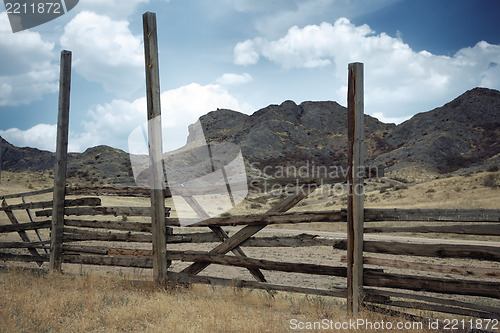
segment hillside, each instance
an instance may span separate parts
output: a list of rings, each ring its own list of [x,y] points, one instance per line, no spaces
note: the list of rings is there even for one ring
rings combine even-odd
[[[124,151],[106,146],[98,146],[87,149],[84,153],[68,153],[68,178],[73,178],[78,179],[84,182],[95,183],[133,185],[134,181],[130,164],[129,155]],[[55,154],[51,152],[28,147],[20,148],[14,146],[1,138],[2,142],[1,147],[1,170],[10,171],[22,171],[35,173],[54,169],[55,161]]]
[[[433,172],[447,173],[466,168],[471,168],[476,171],[492,168],[500,164],[500,91],[482,88],[476,88],[466,92],[452,101],[440,107],[428,112],[419,113],[407,121],[397,126],[389,133],[384,138],[391,150],[378,156],[373,162],[384,164],[391,170],[398,170],[406,168],[418,168]]]
[[[365,132],[366,158],[369,165],[384,165],[388,172],[401,173],[424,173],[431,174],[452,172],[469,168],[475,171],[483,171],[500,164],[500,91],[482,88],[475,88],[465,93],[443,106],[427,112],[420,113],[400,125],[385,124],[370,116],[365,115]],[[271,105],[249,116],[230,110],[220,110],[208,113],[200,118],[206,136],[209,141],[228,141],[239,145],[245,158],[251,162],[257,162],[260,167],[271,165],[303,165],[307,163],[319,165],[342,165],[346,163],[347,143],[347,109],[334,102],[304,102],[298,105],[291,101],[287,101],[279,105]],[[194,141],[194,137],[190,136],[187,142]]]
[[[365,114],[365,137],[367,165],[384,165],[389,174],[415,179],[419,175],[433,176],[440,173],[482,171],[498,168],[500,164],[500,92],[492,89],[476,88],[466,92],[452,101],[436,109],[418,114],[399,125],[385,123]],[[248,115],[232,110],[222,109],[210,112],[199,119],[208,142],[229,142],[239,146],[246,162],[261,169],[265,167],[315,165],[320,166],[345,165],[347,149],[347,109],[334,101],[304,102],[298,105],[292,101],[286,101],[279,105],[271,105]],[[68,170],[69,175],[92,183],[96,182],[129,185],[134,184],[128,154],[121,150],[103,146],[88,148],[84,153],[70,153]],[[55,160],[53,153],[32,148],[17,148],[2,139],[2,170],[34,172],[53,169]],[[187,140],[188,146],[200,137],[192,125]],[[190,153],[174,155],[176,165],[182,166],[182,159]]]

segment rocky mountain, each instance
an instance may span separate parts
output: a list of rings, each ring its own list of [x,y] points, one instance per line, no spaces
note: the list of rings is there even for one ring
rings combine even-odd
[[[468,168],[482,170],[500,165],[500,91],[482,88],[476,88],[466,92],[452,101],[440,107],[428,112],[419,113],[407,121],[397,126],[383,138],[390,147],[390,151],[380,154],[373,162],[385,164],[391,171],[406,168],[419,168],[433,172],[446,173]]]
[[[12,145],[2,138],[0,136],[0,154],[1,170],[20,171],[27,171],[36,172],[51,169],[49,168],[54,168],[55,160],[55,154],[50,152],[28,147],[20,148]]]
[[[397,174],[402,172],[413,173],[425,172],[431,174],[485,170],[500,166],[500,92],[492,89],[476,88],[466,92],[452,101],[436,109],[418,114],[399,125],[385,123],[365,114],[365,140],[367,165],[384,165],[387,172]],[[248,115],[232,110],[222,109],[210,112],[199,119],[206,139],[210,142],[229,142],[239,147],[246,162],[261,169],[265,167],[314,165],[319,166],[346,165],[347,148],[347,109],[332,101],[296,103],[292,101],[286,101],[279,105],[271,105]],[[130,185],[134,183],[128,154],[120,150],[104,146],[89,148],[82,154],[73,153],[69,155],[68,175],[92,182],[114,183]],[[53,153],[32,148],[17,148],[2,139],[1,164],[2,170],[25,171],[40,171],[53,169],[55,159]],[[193,146],[202,134],[195,129],[195,125],[191,125],[186,147]],[[183,158],[189,157],[189,151],[186,149],[169,157],[180,167]]]
[[[326,165],[345,165],[347,161],[347,109],[334,102],[329,101],[319,102],[304,102],[298,105],[292,101],[286,101],[279,105],[271,105],[256,112],[250,116],[231,110],[218,110],[201,117],[200,120],[207,142],[230,142],[238,145],[247,161],[262,168],[269,166],[284,166],[291,165],[300,166],[305,164]],[[392,124],[386,124],[370,116],[365,115],[367,158],[372,159],[380,154],[388,151],[389,147],[384,140],[384,136],[390,133],[396,126]],[[188,144],[198,139],[191,127],[188,139]]]

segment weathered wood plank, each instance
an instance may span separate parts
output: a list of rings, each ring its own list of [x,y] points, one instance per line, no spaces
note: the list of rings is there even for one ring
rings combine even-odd
[[[73,215],[76,216],[80,216],[87,215],[92,216],[101,215],[124,216],[150,216],[151,212],[151,207],[71,207],[69,208],[65,208],[64,213],[67,216]],[[41,217],[47,217],[53,215],[51,210],[36,211],[36,216]],[[169,209],[166,209],[165,215],[169,212]]]
[[[364,241],[364,251],[368,252],[383,253],[401,255],[409,255],[433,257],[448,258],[467,258],[494,261],[500,261],[500,247],[486,245],[482,246],[474,245],[474,246],[455,244],[432,244],[410,243],[395,242],[373,241]],[[336,249],[346,250],[347,246],[346,240],[336,240],[333,246]]]
[[[88,254],[89,253],[107,255],[114,256],[137,257],[141,257],[152,258],[152,250],[139,249],[121,248],[110,247],[102,246],[92,246],[82,245],[72,246],[64,245],[64,250],[72,253],[66,253],[64,254],[84,253]]]
[[[50,244],[50,240],[45,240],[47,241],[29,242],[0,242],[0,248],[29,248],[27,249],[45,248]]]
[[[113,231],[105,232],[101,232],[84,230],[72,228],[64,228],[64,241],[102,241],[127,242],[152,243],[152,234],[140,234],[129,232],[124,233],[112,232]],[[166,241],[168,243],[183,243],[187,242],[189,236],[169,235]]]
[[[211,254],[206,252],[188,251],[169,251],[169,258],[174,260],[203,262],[228,266],[233,266],[278,271],[299,273],[319,275],[347,277],[347,271],[345,267],[339,267],[315,264],[285,262],[281,262],[238,256],[231,256]]]
[[[405,269],[409,269],[421,271],[429,271],[447,274],[454,274],[466,276],[483,277],[500,277],[500,269],[473,267],[462,267],[450,265],[442,265],[423,263],[418,263],[401,260],[384,258],[364,257],[364,264]],[[342,255],[341,262],[346,262],[346,257]]]
[[[425,303],[419,302],[407,301],[403,301],[393,301],[385,302],[384,304],[396,307],[437,312],[453,314],[460,315],[468,317],[485,318],[492,319],[500,319],[500,315],[488,312],[461,308],[448,305],[434,304]],[[446,329],[442,330],[446,332]]]
[[[53,205],[53,200],[49,201],[33,202],[10,205],[1,208],[0,210],[12,210],[10,211],[17,210],[34,209],[38,209],[51,208]],[[80,198],[76,199],[66,200],[64,202],[65,207],[78,206],[101,206],[101,198],[90,197],[88,198]]]
[[[80,255],[64,254],[63,257],[65,263],[83,264],[90,265],[116,266],[123,267],[149,268],[153,268],[153,263],[152,258],[136,257],[117,256],[101,255]]]
[[[107,186],[103,187],[67,187],[66,191],[67,195],[84,195],[111,196],[134,197],[140,197],[149,198],[150,194],[150,190],[146,188],[132,187],[112,187]]]
[[[439,221],[462,222],[500,222],[500,209],[365,209],[365,222],[382,221]]]
[[[346,289],[342,288],[328,289],[322,289],[302,287],[286,285],[275,284],[253,281],[235,280],[205,276],[190,275],[183,273],[177,273],[169,271],[168,276],[169,281],[173,283],[185,283],[189,284],[194,283],[213,285],[225,286],[242,288],[261,289],[269,291],[273,290],[280,291],[302,293],[311,295],[328,296],[343,298],[346,298]]]
[[[424,226],[402,227],[401,226],[395,227],[374,227],[364,228],[364,233],[388,233],[399,232],[422,233],[451,233],[456,234],[481,235],[500,236],[500,224],[459,224],[457,225],[435,226],[430,226],[428,225]]]
[[[298,247],[323,246],[332,246],[338,239],[331,238],[308,234],[303,233],[295,236],[283,236],[261,237],[252,237],[245,241],[241,243],[242,246],[249,247],[289,247],[293,248]]]
[[[433,296],[429,296],[405,292],[401,292],[397,291],[372,288],[366,288],[367,294],[373,295],[377,295],[389,297],[407,299],[423,301],[433,303],[437,303],[442,305],[459,307],[481,311],[487,312],[488,313],[500,315],[500,308],[486,305],[461,301],[453,299],[445,298],[434,295]]]
[[[34,191],[19,193],[18,194],[2,195],[0,196],[0,200],[14,198],[19,198],[29,196],[41,195],[44,194],[51,193],[53,192],[53,188],[48,188],[50,189],[46,189]]]
[[[255,225],[261,225],[295,223],[326,222],[346,222],[345,214],[339,211],[326,211],[324,212],[298,212],[288,213],[272,212],[261,214],[255,214],[243,216],[235,216],[211,218],[189,226],[190,227],[196,227],[216,225],[220,226]]]
[[[260,237],[251,237],[240,244],[243,246],[248,247],[289,247],[293,248],[300,247],[323,246],[333,246],[334,242],[338,240],[338,239],[319,236],[311,234],[301,234],[293,236],[282,236]],[[211,243],[220,242],[219,238],[212,233],[185,233],[177,234],[175,235],[184,237],[182,242],[189,243]]]
[[[78,253],[78,254],[82,253],[87,254],[96,254],[105,255],[109,254],[107,249],[93,247],[83,246],[73,246],[63,245],[63,254],[73,254]]]
[[[333,246],[335,242],[339,240],[338,238],[332,238],[309,234],[301,234],[294,236],[282,236],[260,237],[251,237],[247,240],[241,243],[242,246],[249,247],[289,247],[293,248],[300,247],[327,246]],[[211,232],[201,232],[197,233],[181,233],[173,235],[178,238],[174,241],[177,243],[216,243],[221,242],[219,238]],[[172,243],[169,239],[170,236],[167,235],[167,243]],[[120,229],[124,231],[140,231],[138,230],[132,230]]]
[[[152,243],[152,234],[136,234],[129,232],[124,233],[110,232],[101,232],[82,230],[70,228],[64,228],[64,241],[87,241],[91,240],[98,241],[109,241],[132,242],[137,242]]]
[[[51,224],[51,220],[46,220],[48,221],[43,221],[31,223],[23,223],[8,225],[0,225],[0,233],[5,233],[32,230],[50,228]]]
[[[500,222],[500,210],[493,209],[469,210],[457,210],[453,209],[447,210],[437,209],[419,210],[383,209],[379,210],[365,209],[365,222],[392,221],[399,221],[403,222],[410,221],[443,222],[443,221],[454,222]],[[344,209],[340,211],[308,212],[276,214],[271,212],[263,214],[255,214],[243,216],[234,216],[213,218],[197,223],[191,224],[190,227],[217,225],[222,226],[231,226],[257,224],[265,223],[270,224],[298,223],[321,222],[347,222],[347,213]],[[93,208],[82,207],[81,209],[75,208],[66,208],[67,215],[112,215],[147,216],[148,207],[97,207]],[[167,225],[180,226],[178,219],[174,218],[167,218]],[[51,216],[50,211],[38,211],[36,216]]]
[[[370,222],[391,221],[412,222],[416,221],[437,222],[496,222],[500,221],[500,210],[494,209],[418,209],[364,209],[364,222]],[[244,216],[235,216],[211,218],[198,223],[193,223],[188,226],[192,227],[207,226],[213,225],[228,226],[260,224],[264,223],[269,224],[303,223],[318,222],[347,222],[347,210],[341,210],[339,211],[307,212],[278,214],[269,213],[248,215]],[[178,219],[174,218],[168,218],[167,223],[171,225],[179,225]]]
[[[394,288],[449,294],[487,297],[500,299],[500,282],[495,282],[477,281],[458,279],[451,279],[424,277],[419,277],[412,275],[407,275],[369,271],[371,272],[365,272],[363,278],[365,286]]]
[[[105,229],[111,229],[125,231],[150,232],[152,232],[152,228],[151,223],[134,222],[112,221],[85,220],[72,219],[65,219],[65,226],[80,227],[88,228]],[[1,227],[0,230],[1,233]]]

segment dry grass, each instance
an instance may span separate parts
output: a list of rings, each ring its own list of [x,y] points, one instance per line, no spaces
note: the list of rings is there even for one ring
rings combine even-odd
[[[336,321],[348,321],[345,308],[333,298],[310,297],[279,293],[273,297],[265,292],[234,288],[214,288],[202,286],[194,286],[189,289],[159,290],[147,281],[133,285],[129,276],[110,275],[97,272],[86,272],[76,275],[66,275],[53,274],[44,270],[0,269],[0,332],[112,332],[123,331],[156,332],[284,332],[289,331],[292,318],[304,322],[320,321],[326,319]],[[366,312],[360,317],[372,322],[389,321],[395,323],[408,320]],[[377,330],[362,330],[367,333]]]

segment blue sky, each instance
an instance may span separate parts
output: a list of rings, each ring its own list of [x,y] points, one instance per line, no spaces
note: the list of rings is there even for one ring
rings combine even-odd
[[[55,150],[60,50],[66,49],[73,52],[69,147],[71,151],[83,151],[89,147],[102,144],[128,150],[128,135],[146,119],[143,46],[142,37],[142,12],[151,11],[157,13],[160,62],[163,122],[165,149],[170,150],[185,144],[188,126],[204,114],[217,108],[228,108],[249,114],[270,104],[279,104],[289,99],[299,103],[308,100],[334,100],[345,106],[348,62],[365,62],[365,112],[387,122],[401,122],[415,114],[438,107],[477,85],[500,90],[500,0],[267,0],[80,0],[79,4],[64,16],[24,32],[12,34],[4,6],[0,7],[0,135],[13,144]]]

